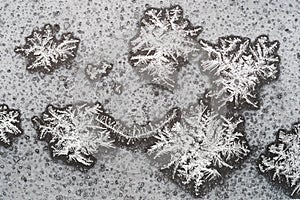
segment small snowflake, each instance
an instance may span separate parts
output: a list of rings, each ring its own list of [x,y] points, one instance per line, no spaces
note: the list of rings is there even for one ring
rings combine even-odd
[[[189,112],[184,112],[181,120],[174,123],[171,127],[163,129],[158,134],[156,138],[157,141],[149,150],[150,155],[154,154],[156,159],[164,156],[166,163],[161,169],[168,169],[172,171],[173,179],[179,178],[184,185],[193,185],[193,192],[196,196],[200,195],[201,191],[205,185],[217,180],[222,177],[223,169],[232,169],[237,162],[243,160],[248,155],[249,151],[248,147],[244,138],[244,134],[239,129],[244,120],[236,118],[226,118],[215,113],[210,109],[201,101],[200,105],[191,108]]]
[[[39,138],[48,141],[53,157],[60,157],[65,159],[69,163],[80,164],[84,166],[90,167],[94,164],[95,160],[92,154],[96,152],[99,147],[111,148],[113,141],[110,137],[110,131],[100,123],[97,121],[104,111],[100,103],[96,103],[95,105],[82,104],[74,105],[69,105],[63,108],[59,108],[49,105],[44,113],[42,113],[41,118],[33,117],[32,120],[38,133]]]
[[[15,52],[20,54],[24,56],[28,59],[28,63],[26,68],[30,71],[40,71],[44,73],[51,73],[56,69],[62,64],[66,64],[75,57],[77,52],[80,40],[74,37],[72,33],[66,33],[62,34],[61,38],[57,40],[56,35],[59,30],[59,26],[47,24],[41,29],[36,29],[32,31],[32,34],[25,39],[26,43],[24,46],[16,47]]]
[[[115,94],[120,95],[121,95],[124,89],[122,84],[118,83],[119,82],[114,82],[113,86],[113,90]]]
[[[20,113],[18,110],[10,109],[9,108],[7,105],[1,104],[0,107],[0,144],[7,146],[11,145],[11,136],[16,136],[21,134],[22,132],[22,130],[20,126]]]
[[[165,84],[168,86],[173,87],[175,82],[174,77],[176,71],[187,62],[188,58],[191,53],[199,50],[199,46],[196,39],[202,30],[202,27],[193,27],[189,21],[183,17],[183,10],[179,5],[173,7],[160,9],[156,8],[150,8],[146,10],[142,19],[141,20],[141,25],[139,33],[131,42],[131,46],[130,61],[133,67],[137,67],[141,73],[145,73],[151,76],[153,82],[158,83]]]
[[[268,145],[266,152],[261,156],[258,163],[259,169],[262,173],[269,176],[271,180],[277,182],[281,185],[284,183],[290,191],[290,195],[296,197],[300,198],[300,123],[296,123],[291,131],[282,130],[278,130],[275,142]]]
[[[208,71],[212,74],[213,82],[216,86],[216,90],[214,92],[214,96],[222,102],[222,106],[229,103],[235,108],[240,108],[241,105],[248,105],[252,107],[258,107],[257,97],[258,95],[257,89],[263,84],[277,78],[279,71],[279,65],[280,59],[277,53],[279,46],[279,41],[274,41],[270,42],[268,37],[264,35],[260,35],[252,44],[249,39],[237,36],[231,36],[219,38],[218,44],[212,44],[206,41],[202,40],[200,42],[204,50],[208,52],[208,60],[202,62],[201,66],[204,71]]]
[[[93,81],[98,80],[108,75],[112,69],[113,67],[113,65],[111,63],[103,62],[102,63],[98,65],[88,64],[86,67],[85,71],[87,76],[89,80]]]

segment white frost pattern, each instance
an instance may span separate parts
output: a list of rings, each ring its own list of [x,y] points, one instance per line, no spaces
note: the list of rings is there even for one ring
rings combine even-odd
[[[259,162],[259,169],[262,173],[270,175],[272,180],[280,183],[284,182],[286,186],[291,190],[291,196],[298,196],[299,198],[300,192],[300,123],[294,125],[291,131],[282,130],[278,131],[276,141],[268,146],[265,154],[261,155]]]
[[[200,42],[204,50],[208,52],[208,60],[202,62],[201,66],[204,71],[209,71],[213,77],[213,82],[217,89],[213,92],[215,97],[220,100],[222,106],[230,102],[234,107],[238,107],[244,104],[250,105],[252,107],[258,107],[257,96],[257,89],[264,83],[275,79],[278,77],[280,57],[276,54],[279,48],[279,41],[274,41],[270,42],[268,37],[264,35],[260,35],[252,44],[248,38],[236,36],[220,37],[217,44],[212,44],[206,41],[202,40]]]
[[[183,10],[179,5],[168,8],[164,8],[160,9],[156,8],[150,8],[146,10],[142,19],[141,20],[141,26],[138,34],[131,42],[131,50],[130,61],[133,67],[137,67],[139,71],[143,73],[145,72],[152,77],[153,82],[158,83],[165,84],[168,86],[173,87],[175,82],[173,77],[175,72],[179,70],[187,61],[188,57],[191,53],[199,50],[199,45],[196,39],[201,32],[203,27],[193,27],[189,21],[183,17]]]
[[[83,104],[73,105],[69,105],[63,108],[59,108],[49,105],[46,110],[41,116],[41,118],[35,117],[32,120],[39,134],[39,138],[48,141],[52,152],[53,157],[59,157],[64,158],[69,163],[81,164],[88,167],[94,164],[95,160],[92,154],[96,152],[99,147],[111,148],[113,141],[110,137],[110,131],[98,122],[98,118],[104,111],[100,102],[93,105]]]
[[[18,110],[10,109],[9,108],[7,105],[1,104],[0,107],[0,144],[7,146],[11,145],[11,136],[16,136],[22,133],[22,129],[20,127],[20,113]]]
[[[173,179],[179,177],[184,185],[191,184],[194,186],[194,193],[198,195],[202,187],[208,182],[216,180],[222,176],[220,169],[225,168],[231,169],[235,163],[243,159],[250,152],[246,143],[243,137],[243,133],[238,130],[240,125],[244,121],[241,119],[228,119],[217,114],[212,111],[201,101],[199,106],[190,108],[188,113],[183,113],[183,118],[177,122],[170,128],[166,128],[159,132],[157,138],[156,136],[157,141],[149,150],[150,155],[154,155],[156,159],[163,156],[169,157],[167,164],[162,167],[162,169],[170,169],[173,173]]]
[[[31,71],[40,71],[45,73],[49,73],[55,70],[60,64],[65,64],[72,59],[75,58],[78,47],[80,40],[74,37],[72,33],[66,33],[62,34],[61,38],[57,40],[56,35],[59,30],[59,26],[57,25],[53,26],[48,24],[41,29],[37,29],[33,30],[32,34],[25,39],[26,43],[24,46],[16,47],[15,50],[16,53],[20,53],[28,59],[27,69]]]

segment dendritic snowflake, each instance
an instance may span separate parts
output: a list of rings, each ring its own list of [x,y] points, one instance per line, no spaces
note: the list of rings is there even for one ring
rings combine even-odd
[[[156,159],[164,157],[167,162],[161,169],[167,169],[171,171],[173,179],[179,178],[183,185],[192,185],[193,192],[196,196],[201,195],[201,192],[205,186],[219,179],[224,171],[223,168],[232,169],[237,162],[242,161],[249,152],[248,146],[244,138],[243,132],[240,131],[243,120],[239,118],[226,118],[218,115],[209,108],[201,101],[199,105],[191,108],[189,112],[183,113],[182,119],[174,123],[171,127],[163,129],[158,134],[156,138],[157,142],[149,148],[150,155],[154,155]]]
[[[285,185],[286,188],[290,191],[290,195],[296,197],[300,198],[300,123],[296,123],[291,131],[281,130],[277,131],[276,141],[268,146],[266,151],[260,158],[258,163],[259,169],[262,173],[270,177],[271,180],[280,183],[281,186]]]
[[[202,62],[201,66],[204,71],[208,71],[212,74],[213,80],[213,84],[215,84],[216,88],[213,95],[221,102],[222,106],[228,103],[232,105],[235,108],[239,108],[243,105],[248,105],[252,107],[258,107],[257,96],[257,90],[263,83],[268,82],[277,78],[279,71],[279,65],[280,59],[277,53],[279,46],[279,41],[270,41],[267,35],[260,35],[252,44],[248,38],[236,36],[220,37],[217,44],[212,44],[206,41],[202,40],[200,42],[204,50],[208,52],[208,60]]]
[[[88,64],[86,67],[85,71],[87,76],[89,80],[93,81],[98,80],[109,74],[113,67],[113,65],[111,63],[103,62],[98,65]]]
[[[53,157],[59,157],[65,159],[68,163],[79,164],[89,167],[93,166],[95,159],[92,154],[96,152],[99,147],[109,148],[113,147],[113,141],[110,137],[110,131],[100,123],[97,120],[104,111],[100,102],[93,105],[85,104],[71,105],[61,108],[54,107],[53,105],[49,105],[44,113],[42,113],[41,118],[33,117],[32,120],[38,133],[39,140],[40,139],[46,140],[49,144]]]
[[[40,71],[44,73],[50,73],[54,71],[58,66],[62,64],[66,64],[76,56],[76,55],[80,40],[74,37],[72,33],[66,33],[62,34],[61,38],[57,40],[56,35],[59,30],[59,26],[47,24],[41,29],[37,29],[33,30],[32,34],[25,39],[26,43],[24,46],[16,47],[15,52],[20,54],[24,56],[28,59],[28,63],[26,68],[30,71]]]
[[[183,10],[179,5],[168,8],[150,8],[146,10],[140,24],[141,26],[138,34],[131,42],[130,61],[133,67],[137,67],[140,72],[150,75],[153,82],[163,84],[172,87],[174,86],[174,73],[180,69],[183,64],[187,62],[188,57],[191,53],[199,50],[199,46],[196,39],[202,30],[202,27],[193,27],[189,21],[183,17]]]
[[[10,109],[9,108],[7,105],[1,104],[0,107],[0,144],[7,146],[11,145],[11,138],[12,136],[16,136],[22,133],[22,130],[20,126],[20,113],[18,110]]]

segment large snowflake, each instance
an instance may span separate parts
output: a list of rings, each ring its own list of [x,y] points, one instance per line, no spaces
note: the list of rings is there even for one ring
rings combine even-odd
[[[226,118],[215,113],[201,101],[200,105],[191,108],[189,112],[184,112],[181,120],[176,122],[171,126],[160,131],[156,137],[157,141],[149,150],[150,154],[155,156],[156,159],[161,158],[167,162],[163,165],[161,169],[167,169],[171,171],[174,179],[179,179],[185,185],[192,185],[193,192],[196,196],[200,195],[206,185],[218,180],[222,175],[225,169],[232,169],[236,163],[242,160],[250,153],[243,134],[240,130],[243,120],[239,118]]]
[[[26,68],[30,71],[40,71],[45,73],[49,73],[53,71],[57,68],[62,64],[66,64],[76,56],[76,55],[80,40],[74,37],[72,33],[66,33],[62,34],[61,38],[57,40],[56,35],[59,30],[59,26],[47,24],[41,29],[36,29],[32,31],[32,34],[25,39],[26,43],[24,46],[20,46],[15,48],[15,52],[23,55],[28,59],[28,63]]]
[[[277,132],[276,141],[268,146],[266,152],[260,157],[259,164],[259,170],[264,174],[269,176],[271,180],[280,183],[281,187],[283,184],[290,191],[290,195],[296,197],[300,198],[300,123],[294,125],[292,131],[280,130]]]
[[[99,147],[107,148],[111,148],[113,140],[110,137],[110,131],[100,123],[98,121],[99,116],[104,112],[101,104],[97,103],[93,105],[86,104],[70,105],[60,108],[49,105],[44,113],[42,113],[41,118],[33,117],[32,120],[38,133],[39,138],[48,141],[53,157],[59,157],[65,159],[68,163],[79,164],[90,167],[94,164],[95,160],[92,154],[97,151]]]
[[[22,133],[22,130],[20,126],[20,113],[18,110],[10,109],[9,108],[7,105],[1,104],[0,107],[0,144],[7,146],[11,145],[11,138],[12,136],[16,136]]]
[[[183,10],[179,5],[168,8],[150,8],[146,10],[141,20],[139,33],[131,42],[130,63],[131,61],[132,66],[137,67],[140,72],[150,75],[153,82],[163,84],[172,87],[174,86],[175,72],[179,70],[187,61],[188,58],[191,53],[199,50],[199,46],[196,39],[202,30],[202,27],[193,27],[189,21],[183,17]]]
[[[277,53],[279,46],[279,41],[273,41],[271,42],[267,36],[261,34],[252,44],[248,38],[236,36],[220,37],[217,44],[212,44],[206,41],[202,40],[200,42],[204,50],[208,52],[208,59],[201,64],[202,70],[211,72],[213,79],[213,83],[216,88],[213,95],[220,101],[222,106],[228,103],[232,105],[235,108],[239,108],[243,105],[248,105],[252,107],[258,107],[257,96],[258,96],[257,91],[260,85],[275,79],[278,77],[280,59]]]

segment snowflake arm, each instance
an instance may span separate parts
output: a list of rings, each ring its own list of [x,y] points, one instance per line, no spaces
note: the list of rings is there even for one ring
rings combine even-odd
[[[115,140],[116,144],[128,146],[134,146],[141,145],[145,140],[147,144],[147,140],[150,138],[153,138],[157,131],[164,127],[169,127],[169,125],[179,120],[180,114],[180,110],[176,107],[167,112],[165,117],[153,123],[151,122],[145,126],[136,125],[136,124],[131,127],[125,126],[121,121],[117,120],[106,112],[104,112],[96,119],[110,134]]]

